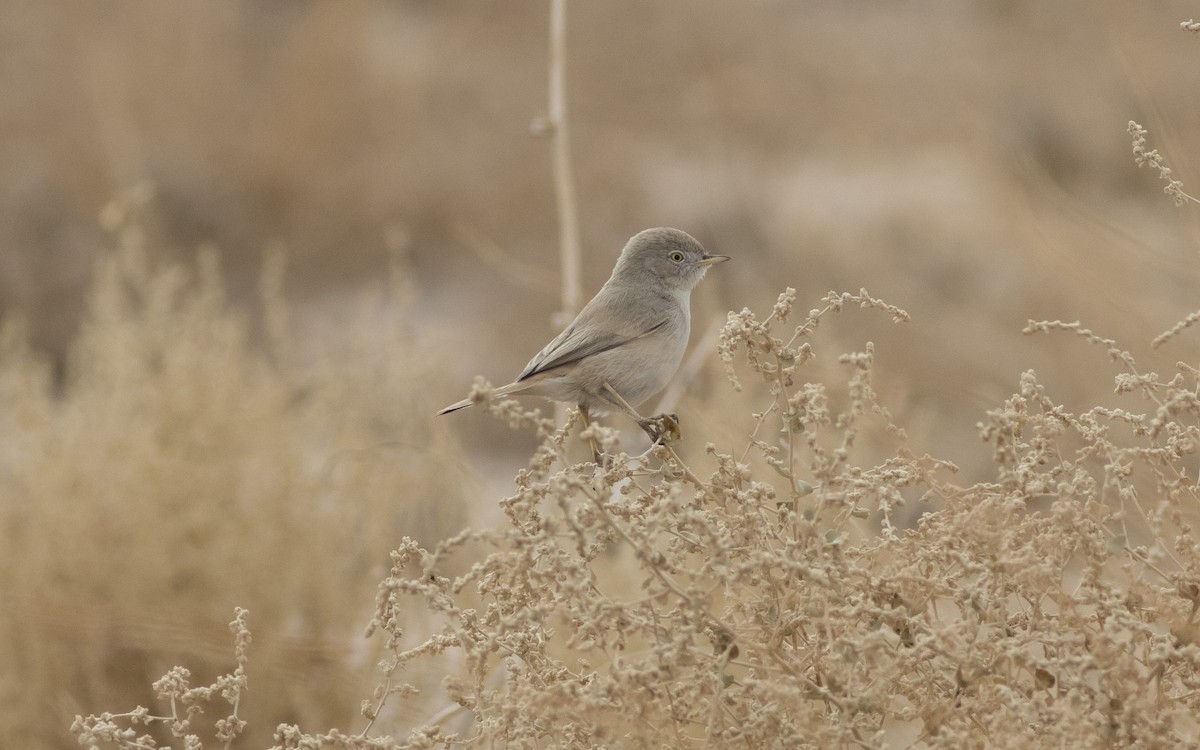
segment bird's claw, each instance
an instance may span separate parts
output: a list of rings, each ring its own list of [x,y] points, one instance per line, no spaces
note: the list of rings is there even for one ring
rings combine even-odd
[[[665,445],[679,441],[681,437],[680,421],[677,414],[660,414],[649,418],[638,420],[639,425],[651,439],[652,443]]]

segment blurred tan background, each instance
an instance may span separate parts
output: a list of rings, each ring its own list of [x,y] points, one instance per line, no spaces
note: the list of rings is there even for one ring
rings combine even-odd
[[[1133,166],[1125,122],[1138,119],[1187,185],[1196,151],[1200,41],[1178,28],[1191,9],[1184,1],[1145,7],[1119,2],[720,3],[673,2],[574,2],[569,10],[570,112],[585,251],[585,294],[599,287],[624,239],[648,225],[678,225],[737,261],[713,276],[697,299],[698,321],[747,305],[760,310],[785,284],[798,287],[804,309],[828,288],[866,288],[913,313],[914,323],[879,340],[884,368],[908,384],[903,398],[957,445],[978,412],[1009,391],[1019,371],[1077,355],[1074,342],[1024,339],[1018,331],[1028,317],[1077,319],[1138,346],[1194,307],[1196,209],[1175,210],[1152,175]],[[30,315],[37,346],[60,353],[74,332],[93,262],[109,243],[96,217],[113,194],[145,179],[156,186],[163,249],[188,258],[199,244],[215,245],[235,299],[252,302],[262,251],[278,242],[287,252],[286,291],[303,312],[336,316],[339,299],[381,271],[389,234],[407,244],[422,314],[446,325],[447,376],[429,385],[430,406],[460,398],[475,373],[503,383],[555,332],[549,320],[557,307],[557,239],[548,143],[530,135],[530,122],[545,112],[548,13],[545,2],[41,3],[17,0],[0,9],[5,96],[0,100],[0,306]],[[514,271],[497,268],[497,248]]]
[[[1197,307],[1199,210],[1174,207],[1152,172],[1134,167],[1125,123],[1138,119],[1186,187],[1200,190],[1200,40],[1178,28],[1196,9],[1186,2],[983,0],[974,3],[766,2],[572,0],[569,7],[569,112],[584,245],[585,295],[600,287],[625,239],[647,226],[677,226],[735,260],[712,273],[694,297],[694,344],[727,309],[766,310],[784,286],[795,286],[805,311],[828,289],[867,290],[911,312],[912,322],[895,327],[878,315],[849,313],[837,321],[835,337],[849,347],[876,342],[881,396],[919,448],[962,465],[964,483],[989,462],[974,424],[1014,390],[1020,372],[1033,367],[1069,407],[1085,407],[1112,393],[1111,367],[1100,350],[1066,337],[1024,337],[1026,319],[1076,319],[1132,348],[1145,369],[1169,374],[1175,360],[1195,361],[1197,332],[1152,353],[1148,341]],[[476,373],[506,383],[556,331],[550,320],[558,307],[557,229],[548,141],[530,132],[546,108],[548,7],[542,0],[473,1],[40,2],[8,0],[0,15],[0,315],[27,317],[33,348],[49,357],[55,383],[70,381],[69,351],[78,332],[96,263],[115,243],[98,218],[111,198],[146,180],[156,188],[147,221],[151,254],[191,265],[199,247],[215,247],[232,304],[248,316],[251,346],[265,338],[258,287],[265,252],[281,247],[286,258],[283,285],[299,347],[317,350],[355,325],[355,339],[400,362],[418,356],[422,378],[374,395],[381,413],[400,401],[420,416],[463,396]],[[465,446],[466,464],[503,478],[521,464],[533,438],[513,437],[477,412],[419,424]],[[418,347],[392,335],[395,318],[361,316],[353,300],[382,276],[399,249]],[[724,391],[718,366],[699,377],[679,410],[698,445],[744,431],[745,424],[717,423]],[[384,440],[417,424],[392,415],[353,440]],[[66,702],[61,711],[122,708]],[[370,584],[353,593],[369,609]],[[222,622],[224,607],[204,615]]]

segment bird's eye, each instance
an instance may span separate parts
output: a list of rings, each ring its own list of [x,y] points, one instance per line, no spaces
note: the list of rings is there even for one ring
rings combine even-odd
[[[669,256],[670,260],[676,263],[682,263],[685,257],[683,253],[678,251],[674,251]]]

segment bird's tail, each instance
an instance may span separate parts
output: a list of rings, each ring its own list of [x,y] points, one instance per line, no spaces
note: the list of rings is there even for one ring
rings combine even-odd
[[[468,398],[457,402],[446,407],[437,412],[438,415],[443,415],[472,406],[476,402],[472,399]]]
[[[526,382],[514,382],[491,391],[491,397],[493,398],[505,396],[522,391],[529,387],[530,383]],[[474,397],[470,397],[454,403],[444,408],[437,412],[438,415],[442,415],[457,411],[474,405],[480,401]]]

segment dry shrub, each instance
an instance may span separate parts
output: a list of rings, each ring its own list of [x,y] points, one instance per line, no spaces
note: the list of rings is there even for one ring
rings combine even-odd
[[[408,538],[392,554],[393,569],[380,586],[372,628],[387,634],[383,681],[362,709],[369,722],[360,734],[316,733],[285,723],[276,732],[277,747],[418,748],[469,746],[563,748],[754,747],[1096,747],[1167,748],[1196,743],[1200,688],[1200,559],[1194,537],[1199,408],[1197,370],[1183,365],[1170,381],[1137,370],[1132,355],[1076,324],[1030,323],[1029,332],[1069,330],[1103,347],[1118,365],[1117,393],[1129,406],[1069,413],[1027,371],[1017,392],[979,426],[997,464],[994,480],[963,487],[948,481],[954,467],[915,450],[874,394],[872,345],[841,356],[845,388],[803,380],[804,369],[821,354],[818,326],[850,304],[874,308],[902,321],[906,314],[866,294],[833,294],[792,329],[794,292],[787,290],[767,317],[731,312],[719,348],[735,386],[747,367],[765,401],[745,446],[707,446],[707,469],[686,465],[670,445],[633,458],[619,452],[618,433],[595,424],[590,430],[615,458],[604,466],[568,462],[567,431],[509,401],[490,404],[491,412],[517,428],[535,429],[545,438],[502,506],[505,521],[495,528],[464,532],[429,549]],[[432,662],[446,671],[441,689],[422,695],[404,676]],[[937,501],[911,530],[899,529],[890,520],[899,505]],[[889,434],[891,451],[874,457],[859,447],[864,432]],[[394,720],[405,704],[426,706],[429,720],[414,725]],[[404,631],[427,626],[414,612],[433,613],[441,628],[414,636]],[[456,556],[475,560],[464,574],[449,571]],[[490,388],[481,382],[474,393],[482,403]],[[81,722],[81,741],[97,740]]]
[[[419,342],[406,322],[406,293],[398,278],[362,301],[362,324],[306,346],[292,334],[280,296],[282,264],[273,262],[265,286],[268,329],[261,343],[244,315],[227,305],[212,254],[201,255],[198,271],[156,263],[140,218],[155,211],[150,191],[125,197],[104,214],[119,247],[98,267],[86,321],[61,378],[28,348],[18,324],[6,326],[0,347],[0,694],[0,747],[71,747],[70,717],[98,706],[152,702],[151,680],[182,658],[205,683],[225,667],[228,649],[214,626],[238,604],[252,610],[260,630],[255,652],[256,675],[279,688],[259,695],[243,712],[251,722],[249,739],[266,744],[275,723],[315,716],[330,724],[353,719],[361,695],[374,681],[375,645],[355,639],[370,611],[370,593],[398,536],[411,533],[432,541],[460,527],[465,516],[454,445],[412,385],[429,377]],[[407,426],[427,436],[423,443],[392,444]]]

